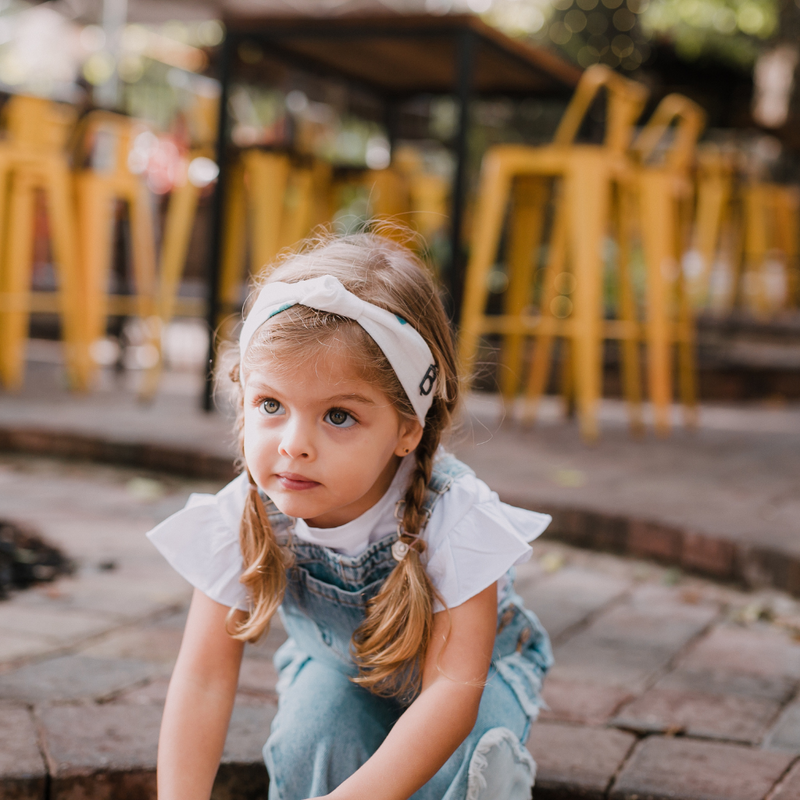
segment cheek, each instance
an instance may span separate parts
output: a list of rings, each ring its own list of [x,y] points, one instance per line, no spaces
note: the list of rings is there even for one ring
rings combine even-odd
[[[270,451],[270,439],[269,432],[255,420],[249,424],[246,416],[244,425],[243,446],[245,460],[247,464],[251,469],[257,468],[259,460],[264,458]]]

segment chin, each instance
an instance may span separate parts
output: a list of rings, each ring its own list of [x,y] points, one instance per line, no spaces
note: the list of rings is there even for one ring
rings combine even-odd
[[[312,506],[308,503],[291,496],[287,497],[282,494],[270,495],[270,498],[281,513],[294,518],[312,518],[326,512]]]

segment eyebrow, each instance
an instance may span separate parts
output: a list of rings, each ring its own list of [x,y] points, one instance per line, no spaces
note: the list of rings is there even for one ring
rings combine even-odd
[[[343,394],[334,396],[326,399],[326,401],[331,403],[344,401],[345,402],[357,402],[368,405],[375,405],[375,402],[371,399],[365,397],[356,393],[350,393],[348,394]]]

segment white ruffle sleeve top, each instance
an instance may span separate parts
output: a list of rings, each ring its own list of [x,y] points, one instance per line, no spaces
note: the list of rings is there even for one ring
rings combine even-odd
[[[518,508],[502,503],[483,481],[469,473],[457,478],[436,504],[422,535],[428,545],[424,557],[426,570],[433,584],[449,608],[457,607],[497,581],[501,596],[507,586],[506,572],[513,566],[527,561],[531,555],[530,543],[546,529],[552,518],[548,515]],[[248,490],[248,477],[243,473],[216,494],[191,494],[185,507],[148,532],[147,536],[176,571],[195,587],[220,604],[245,610],[249,608],[246,590],[238,581],[243,569],[239,538],[240,522]],[[353,521],[334,528],[312,528],[299,518],[295,521],[294,536],[304,541],[330,548],[346,556],[356,557],[370,545],[396,531],[395,506],[404,494],[414,462],[412,457],[405,457],[390,487],[380,501]],[[434,610],[443,610],[438,601]]]

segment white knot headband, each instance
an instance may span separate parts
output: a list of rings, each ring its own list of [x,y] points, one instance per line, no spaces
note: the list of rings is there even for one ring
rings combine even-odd
[[[273,316],[295,305],[300,305],[335,314],[354,320],[370,335],[389,361],[410,401],[420,422],[424,427],[426,415],[433,401],[437,379],[437,369],[430,349],[421,335],[401,317],[362,299],[350,292],[334,276],[325,276],[292,283],[278,282],[268,283],[263,286],[241,330],[239,341],[240,353],[243,357],[256,331]]]

